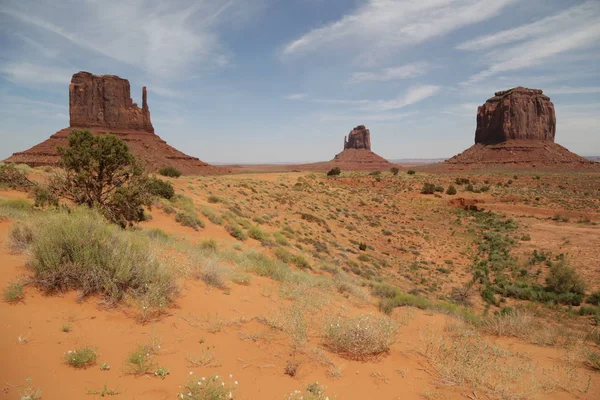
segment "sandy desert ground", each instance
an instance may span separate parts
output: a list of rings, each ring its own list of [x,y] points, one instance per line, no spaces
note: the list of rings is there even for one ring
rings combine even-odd
[[[338,177],[328,177],[322,172],[240,173],[226,176],[169,178],[178,193],[172,200],[158,199],[148,213],[151,217],[131,233],[147,240],[153,256],[176,277],[178,292],[172,304],[155,307],[128,298],[116,305],[99,296],[84,296],[76,291],[45,293],[31,279],[30,252],[11,248],[11,232],[29,218],[53,211],[34,209],[27,193],[7,188],[0,190],[0,284],[5,296],[0,305],[0,399],[78,399],[108,397],[116,399],[200,399],[189,385],[221,385],[236,399],[598,399],[600,391],[600,307],[591,296],[600,291],[600,176],[598,171],[568,171],[510,170],[432,173],[416,168],[414,175],[401,168],[400,174],[344,172]],[[536,298],[553,265],[569,264],[585,282],[585,294],[580,300]],[[78,369],[67,363],[68,353],[88,347],[96,354],[95,360]],[[197,216],[195,229],[175,221],[180,211]],[[384,344],[368,355],[352,348],[352,343]],[[8,287],[24,282],[22,297],[7,301]],[[45,181],[51,169],[27,169],[30,179]],[[425,183],[433,184],[433,194],[421,193]],[[457,194],[446,194],[451,185]]]

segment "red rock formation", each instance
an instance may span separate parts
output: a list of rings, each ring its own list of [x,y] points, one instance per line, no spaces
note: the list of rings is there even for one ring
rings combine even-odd
[[[89,129],[95,134],[111,133],[117,135],[127,143],[132,153],[138,158],[146,162],[149,169],[155,171],[166,166],[173,166],[185,174],[208,174],[229,172],[224,168],[212,166],[194,157],[189,156],[170,146],[154,133],[147,101],[147,92],[144,86],[142,93],[142,106],[141,110],[130,98],[130,85],[128,80],[110,75],[96,76],[85,71],[74,74],[69,88],[70,100],[70,127],[58,132],[45,141],[23,152],[15,153],[5,161],[11,163],[23,163],[32,166],[57,165],[59,161],[57,146],[68,146],[68,136],[73,129]]]
[[[371,151],[370,131],[363,125],[359,125],[350,132],[348,136],[344,138],[344,150],[335,156],[331,163],[334,164],[344,170],[381,170],[390,168],[392,165],[390,162]]]
[[[556,125],[556,120],[554,106],[548,97],[543,94],[542,90],[518,87],[509,90],[496,92],[494,97],[487,100],[485,104],[479,107],[477,113],[477,126],[475,138],[475,143],[481,143],[485,144],[502,142],[512,139],[554,141]]]
[[[498,92],[477,110],[477,127],[475,137],[475,145],[446,161],[447,164],[459,164],[475,166],[511,165],[532,167],[543,166],[555,166],[568,164],[575,165],[587,165],[592,163],[553,142],[555,138],[556,120],[554,107],[549,97],[543,95],[542,90],[519,87]]]
[[[344,150],[349,149],[362,149],[371,150],[370,131],[363,125],[359,125],[352,130],[347,137],[344,138]]]
[[[113,130],[139,130],[153,133],[154,130],[150,120],[150,114],[147,102],[146,87],[143,88],[143,104],[141,110],[132,100],[130,96],[130,85],[128,80],[112,75],[97,76],[87,72],[79,72],[73,75],[69,89],[70,111],[70,127],[85,128],[103,128]]]

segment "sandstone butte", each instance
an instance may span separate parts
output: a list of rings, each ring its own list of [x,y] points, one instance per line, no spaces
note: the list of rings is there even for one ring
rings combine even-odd
[[[359,125],[353,129],[344,139],[344,149],[341,153],[337,154],[331,162],[342,169],[385,169],[393,166],[390,162],[371,151],[371,142],[370,131],[363,125]]]
[[[508,90],[496,92],[494,97],[487,100],[477,111],[477,126],[475,136],[475,144],[463,152],[446,161],[447,164],[453,164],[489,166],[496,165],[535,166],[558,166],[568,164],[572,166],[584,166],[594,164],[588,160],[573,153],[554,142],[556,130],[556,119],[554,106],[549,97],[543,94],[542,90],[517,87]]]
[[[109,133],[115,134],[126,142],[134,155],[145,162],[152,172],[166,166],[173,166],[186,175],[226,173],[227,169],[210,165],[196,158],[185,154],[169,145],[155,133],[151,122],[145,86],[142,91],[142,107],[140,108],[131,100],[129,80],[112,75],[94,75],[88,72],[79,72],[73,75],[69,89],[69,104],[70,126],[57,132],[48,139],[25,151],[16,153],[4,161],[8,163],[23,163],[31,166],[58,165],[59,159],[57,148],[68,144],[67,138],[73,129],[87,129],[98,135]]]

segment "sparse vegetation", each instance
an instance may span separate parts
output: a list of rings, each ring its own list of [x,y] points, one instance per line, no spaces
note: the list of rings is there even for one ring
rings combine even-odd
[[[238,385],[237,381],[226,381],[219,375],[199,378],[192,378],[185,384],[184,389],[179,395],[179,399],[190,400],[228,400],[233,399]]]
[[[328,177],[329,176],[336,176],[340,175],[342,171],[341,170],[339,167],[335,167],[331,169],[327,172]]]
[[[61,291],[71,289],[80,290],[82,295],[102,294],[114,302],[121,300],[127,292],[137,298],[146,298],[152,306],[163,307],[169,303],[175,291],[174,281],[170,273],[157,261],[144,237],[130,232],[126,232],[109,224],[96,212],[84,209],[76,209],[69,213],[60,211],[33,217],[16,225],[11,232],[12,245],[18,250],[25,248],[29,249],[30,260],[29,265],[33,272],[35,284],[47,292]]]
[[[19,302],[24,299],[24,286],[23,282],[19,281],[14,281],[9,284],[4,288],[3,293],[3,299],[8,303],[14,304]]]
[[[96,360],[96,349],[89,347],[83,347],[73,351],[70,350],[65,353],[64,358],[65,362],[69,365],[75,368],[86,368],[91,366],[95,364]]]
[[[165,167],[164,167],[159,170],[159,174],[163,176],[170,177],[178,178],[181,176],[181,172],[176,168],[171,166],[167,166]]]
[[[326,345],[332,350],[350,358],[360,359],[382,353],[388,350],[391,345],[394,341],[398,329],[396,322],[387,316],[372,314],[363,314],[358,316],[346,318],[338,317],[327,320],[324,334]]]

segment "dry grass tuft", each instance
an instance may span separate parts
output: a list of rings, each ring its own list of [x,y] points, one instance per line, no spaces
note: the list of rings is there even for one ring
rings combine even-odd
[[[362,359],[377,355],[382,353],[388,351],[394,341],[398,328],[397,322],[387,316],[368,313],[348,318],[338,317],[330,319],[326,324],[324,333],[325,343],[328,348],[349,358],[356,359]]]

